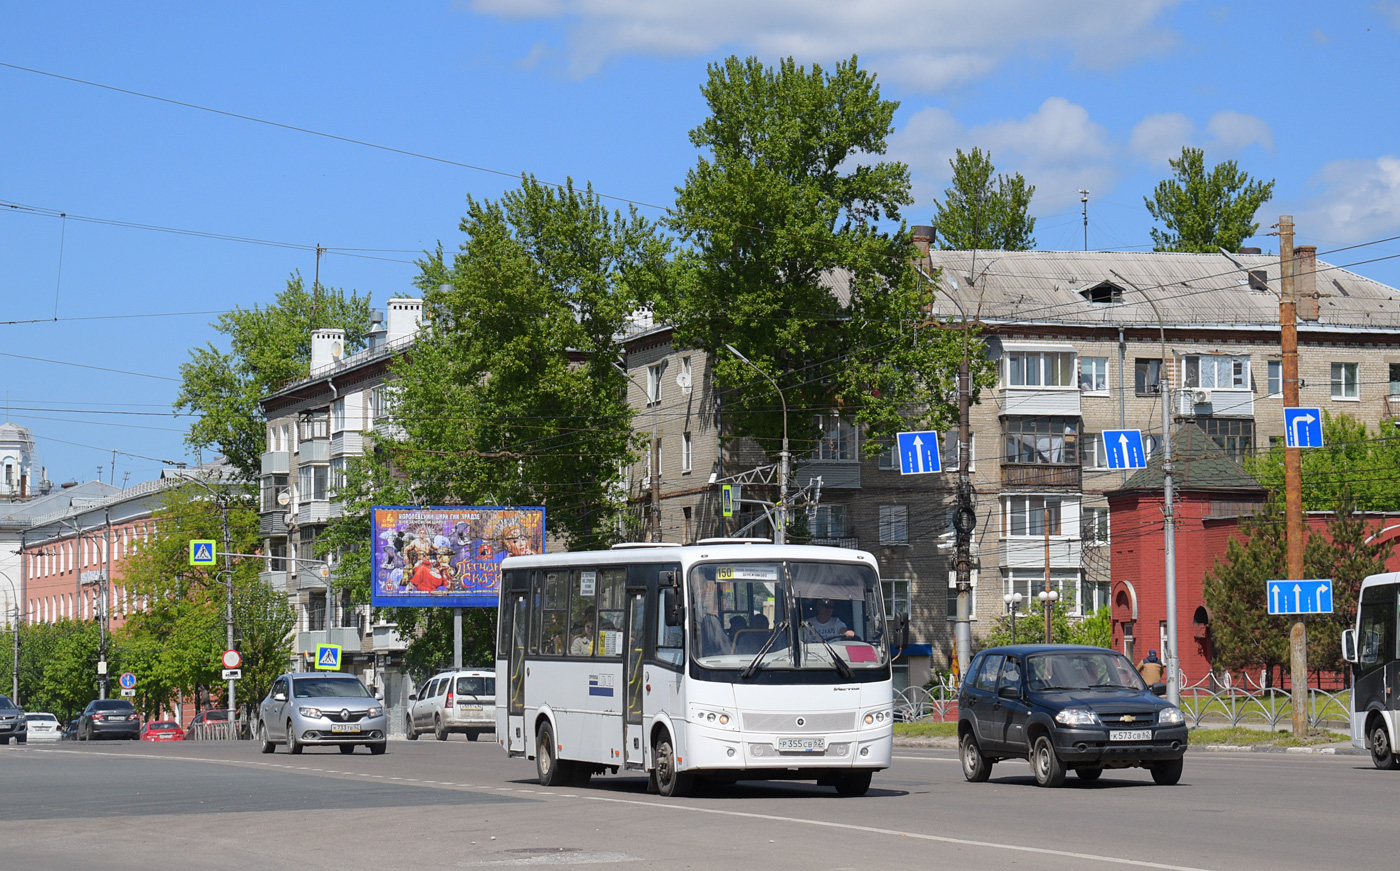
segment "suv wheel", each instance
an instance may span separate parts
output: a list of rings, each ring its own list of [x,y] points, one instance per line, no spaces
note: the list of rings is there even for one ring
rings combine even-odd
[[[960,744],[960,754],[963,771],[966,781],[976,783],[985,782],[989,778],[992,763],[983,756],[973,735],[969,732],[962,737]]]
[[[1066,776],[1066,767],[1056,752],[1049,736],[1043,735],[1036,740],[1031,756],[1031,764],[1037,784],[1043,787],[1058,787],[1063,784]]]
[[[1151,764],[1150,769],[1154,783],[1161,785],[1176,785],[1182,776],[1184,761],[1183,757],[1172,760],[1161,761]]]
[[[439,741],[447,741],[449,734],[442,721],[440,714],[435,714],[434,719],[434,737]]]
[[[1079,780],[1086,782],[1093,782],[1098,780],[1101,776],[1103,772],[1102,768],[1081,767],[1074,770]]]

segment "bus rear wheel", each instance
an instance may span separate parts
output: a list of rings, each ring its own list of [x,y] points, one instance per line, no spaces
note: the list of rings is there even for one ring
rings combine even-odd
[[[655,762],[654,775],[658,793],[665,797],[683,797],[691,792],[694,782],[693,772],[677,771],[677,761],[673,743],[670,734],[663,732],[658,738],[654,747],[654,758]]]
[[[537,732],[536,760],[538,781],[541,786],[552,787],[568,785],[572,774],[572,764],[557,757],[557,746],[551,725],[547,722],[541,724]]]
[[[1395,770],[1400,767],[1400,758],[1396,755],[1392,746],[1387,725],[1381,717],[1377,716],[1373,719],[1369,733],[1371,756],[1374,766],[1381,770]]]

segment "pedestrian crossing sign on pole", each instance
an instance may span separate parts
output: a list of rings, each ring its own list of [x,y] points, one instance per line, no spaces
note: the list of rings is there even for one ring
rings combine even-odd
[[[326,644],[318,644],[316,650],[315,669],[321,670],[340,671],[342,647],[338,645]]]
[[[735,504],[734,486],[727,484],[721,486],[721,505],[723,517],[733,517]]]
[[[212,566],[216,564],[216,542],[212,540],[190,540],[189,545],[189,566]]]

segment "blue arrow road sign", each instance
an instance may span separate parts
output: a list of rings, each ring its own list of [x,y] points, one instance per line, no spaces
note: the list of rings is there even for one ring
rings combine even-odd
[[[932,431],[925,432],[906,432],[897,434],[897,443],[902,474],[916,474],[937,473],[942,472],[937,433]]]
[[[1319,408],[1284,408],[1285,437],[1287,447],[1323,447],[1322,417]]]
[[[1324,614],[1333,614],[1332,593],[1333,579],[1303,579],[1299,580],[1271,580],[1267,582],[1267,594],[1268,614],[1273,615]]]
[[[119,679],[119,684],[122,689],[134,689],[136,682],[136,676],[132,673],[128,672],[122,674]]]
[[[341,654],[342,649],[339,645],[323,644],[318,644],[316,650],[315,669],[320,670],[331,670],[336,671],[340,670]]]
[[[1106,430],[1102,433],[1107,459],[1109,469],[1128,469],[1145,468],[1146,460],[1141,430]]]

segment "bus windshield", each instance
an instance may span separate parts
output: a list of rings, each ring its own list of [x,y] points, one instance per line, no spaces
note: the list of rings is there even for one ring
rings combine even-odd
[[[884,609],[877,574],[869,567],[844,563],[814,562],[718,562],[697,565],[690,571],[690,654],[700,666],[718,669],[834,669],[844,674],[849,670],[882,668],[887,665],[888,649],[884,631]]]

